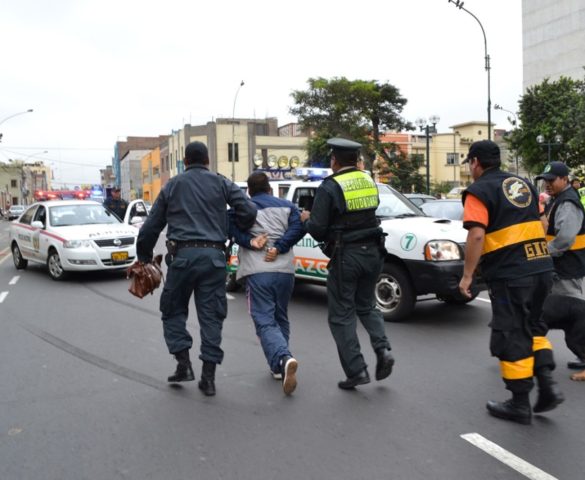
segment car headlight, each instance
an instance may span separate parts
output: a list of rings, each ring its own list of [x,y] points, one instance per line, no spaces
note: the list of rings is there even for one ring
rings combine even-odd
[[[429,261],[440,261],[461,260],[461,251],[457,243],[449,240],[434,240],[427,243],[424,250],[425,259]]]
[[[89,240],[68,240],[63,243],[64,248],[80,248],[91,247],[91,241]]]

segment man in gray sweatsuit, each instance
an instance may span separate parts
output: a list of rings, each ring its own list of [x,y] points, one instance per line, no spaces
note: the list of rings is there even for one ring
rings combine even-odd
[[[267,175],[261,172],[251,173],[248,179],[248,192],[258,211],[255,224],[248,232],[239,231],[232,221],[230,228],[230,234],[240,246],[237,279],[246,278],[246,291],[250,312],[267,361],[273,374],[282,378],[284,394],[290,395],[297,386],[296,373],[298,363],[289,350],[290,325],[287,312],[294,285],[294,256],[292,248],[305,234],[297,207],[289,201],[275,197],[270,193],[271,189]],[[263,250],[256,249],[257,239],[266,237],[266,244]]]

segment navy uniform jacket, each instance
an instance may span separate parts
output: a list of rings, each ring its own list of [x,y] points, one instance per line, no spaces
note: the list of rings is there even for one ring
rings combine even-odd
[[[209,171],[207,167],[198,164],[188,166],[183,173],[172,178],[163,188],[157,198],[146,221],[140,230],[137,242],[137,256],[140,261],[146,262],[152,260],[153,250],[161,231],[167,226],[167,239],[177,241],[204,241],[225,243],[228,237],[227,204],[234,209],[234,220],[240,230],[248,230],[254,223],[257,211],[255,206],[247,198],[240,188],[225,177]]]
[[[128,205],[126,201],[122,199],[117,199],[110,198],[105,200],[103,204],[107,209],[111,211],[115,214],[123,221]]]

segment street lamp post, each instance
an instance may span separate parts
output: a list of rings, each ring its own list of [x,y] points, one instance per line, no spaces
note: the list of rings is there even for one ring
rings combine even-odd
[[[239,92],[241,88],[244,84],[244,81],[242,80],[236,92],[234,99],[232,114],[232,138],[231,149],[232,154],[231,156],[232,164],[231,179],[233,183],[235,180],[235,109],[237,97]]]
[[[518,124],[518,119],[516,113],[513,112],[504,108],[500,105],[495,103],[494,108],[496,110],[500,110],[508,113],[514,117],[513,119],[509,116],[508,115],[507,120],[511,123],[514,128],[516,128]],[[516,152],[515,157],[515,159],[514,157],[516,168],[516,173],[518,176],[519,172],[519,167],[518,156]]]
[[[488,140],[491,140],[491,98],[490,89],[491,91],[490,72],[491,69],[490,64],[490,57],[487,50],[487,40],[484,28],[479,19],[470,11],[463,7],[464,2],[459,0],[448,0],[448,3],[454,3],[455,7],[459,8],[459,9],[464,11],[473,17],[478,23],[481,29],[484,39],[484,49],[485,65],[485,69],[487,73],[487,106],[488,128]]]
[[[551,147],[561,145],[563,140],[561,135],[557,134],[554,137],[554,141],[547,140],[542,134],[536,137],[536,141],[542,146],[547,146],[547,160],[549,164],[551,161]]]
[[[33,111],[33,109],[28,109],[28,110],[16,113],[6,117],[4,119],[0,120],[0,125],[1,125],[6,121],[14,117],[28,113],[34,112]],[[2,139],[2,133],[0,133],[0,142]]]
[[[414,123],[419,127],[420,131],[425,131],[426,143],[426,193],[430,194],[430,133],[436,133],[436,125],[440,119],[437,115],[432,115],[428,120],[424,118],[418,118]]]

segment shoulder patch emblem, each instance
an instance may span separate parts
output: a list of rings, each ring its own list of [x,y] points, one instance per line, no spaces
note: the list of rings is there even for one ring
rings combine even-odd
[[[518,207],[525,208],[532,202],[532,194],[530,189],[524,180],[516,177],[509,177],[504,180],[502,184],[502,188],[504,195],[509,202]]]

